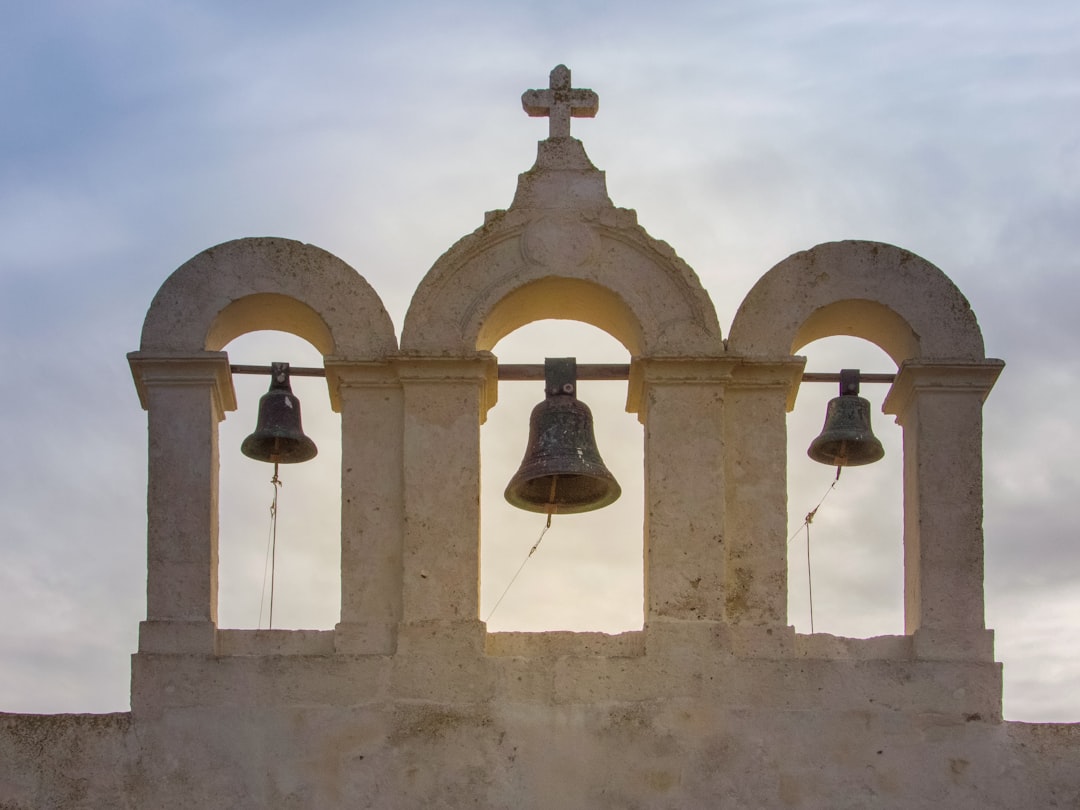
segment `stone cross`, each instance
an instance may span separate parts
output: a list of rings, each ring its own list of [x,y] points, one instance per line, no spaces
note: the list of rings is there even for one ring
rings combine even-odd
[[[565,65],[558,65],[550,72],[550,88],[543,90],[527,90],[522,96],[522,106],[530,117],[549,117],[549,138],[570,137],[570,117],[594,117],[598,110],[599,103],[597,94],[590,89],[571,89],[571,72]]]

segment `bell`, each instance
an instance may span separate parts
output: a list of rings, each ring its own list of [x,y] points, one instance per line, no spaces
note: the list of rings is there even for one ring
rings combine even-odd
[[[811,459],[830,466],[858,466],[876,462],[885,455],[880,441],[873,434],[870,423],[870,402],[859,396],[859,370],[846,369],[841,371],[840,395],[828,402],[826,418],[821,434],[811,442],[807,452]]]
[[[576,398],[576,360],[572,358],[549,358],[545,360],[546,396],[531,412],[528,444],[520,467],[507,486],[504,495],[510,504],[526,511],[566,514],[587,512],[609,505],[621,495],[621,488],[602,460],[596,445],[591,410]]]
[[[275,463],[297,463],[309,460],[317,455],[317,448],[314,442],[303,433],[299,401],[292,392],[289,380],[289,363],[273,363],[271,367],[271,383],[268,392],[260,398],[256,430],[244,440],[241,446],[241,453],[256,460]]]

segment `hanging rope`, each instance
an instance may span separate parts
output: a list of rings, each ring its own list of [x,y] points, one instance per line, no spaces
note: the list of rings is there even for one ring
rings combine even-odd
[[[803,531],[803,528],[811,522],[824,501],[835,487],[839,479],[842,468],[837,466],[837,472],[835,477],[826,491],[815,507],[809,512],[804,520],[804,524],[797,529],[789,538],[787,542],[789,546],[793,540]]]
[[[539,536],[528,552],[526,556],[484,621],[488,622],[503,600],[526,564],[536,551],[552,523],[552,517],[556,508],[554,501],[557,480],[559,476],[555,475],[552,480],[547,507],[546,523]]]
[[[835,478],[815,507],[806,514],[803,525],[789,537],[788,546],[796,536],[805,529],[806,533],[806,543],[808,590],[810,622],[811,635],[814,633],[814,624],[810,546],[810,526],[824,501],[833,490],[839,480],[842,468],[838,465]]]
[[[268,629],[272,629],[276,558],[276,537],[279,489],[283,484],[278,475],[279,466],[275,461],[273,477],[270,482],[274,486],[272,502],[270,508],[270,528],[268,534],[267,555],[264,564],[264,575],[260,598],[259,621],[259,627],[261,624],[266,588],[266,578],[267,566],[270,570],[270,591]]]
[[[814,512],[807,515],[805,524],[807,539],[806,546],[808,585],[809,613],[811,634],[814,634],[814,621],[813,606],[812,583],[810,551],[810,525],[812,522]]]

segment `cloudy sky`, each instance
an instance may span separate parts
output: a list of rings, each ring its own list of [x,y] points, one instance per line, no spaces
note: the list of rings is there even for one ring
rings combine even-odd
[[[969,298],[983,328],[988,354],[1009,364],[986,404],[986,615],[1005,666],[1005,712],[1008,719],[1080,721],[1080,541],[1076,527],[1080,325],[1080,7],[1073,0],[913,2],[457,2],[340,3],[49,0],[7,4],[0,40],[0,354],[5,373],[4,446],[0,468],[0,710],[45,712],[126,710],[129,661],[145,606],[145,425],[126,362],[153,294],[172,270],[205,248],[236,237],[274,235],[311,242],[341,257],[369,279],[400,329],[412,291],[439,254],[513,197],[517,173],[529,168],[548,126],[521,111],[521,91],[543,86],[560,61],[601,98],[599,116],[573,124],[618,206],[636,209],[642,226],[677,249],[709,290],[725,333],[742,298],[761,274],[793,252],[839,238],[873,239],[903,246],[941,267]],[[492,629],[627,629],[641,626],[641,428],[620,410],[626,386],[585,383],[580,396],[594,407],[601,450],[623,485],[624,497],[607,511],[556,521],[489,622]],[[877,411],[875,426],[889,454],[881,464],[846,472],[812,524],[811,567],[816,631],[862,636],[902,632],[898,429]],[[282,473],[274,627],[332,627],[337,618],[336,429],[321,380],[295,383],[320,458]],[[266,380],[239,380],[240,409],[222,424],[221,625],[266,627],[264,578],[271,488],[267,467],[239,456]],[[528,409],[542,394],[521,382],[504,386],[484,433],[483,617],[487,617],[539,533],[543,519],[501,505],[501,493],[523,450]],[[805,385],[790,420],[791,624],[810,631],[804,516],[828,490],[833,472],[805,459],[805,447],[819,429],[831,387]],[[504,362],[574,354],[583,362],[626,361],[623,347],[590,327],[538,324],[513,334],[495,349]],[[856,341],[834,338],[805,348],[811,370],[894,370],[884,353]],[[236,362],[319,365],[315,351],[293,338],[250,335],[226,347]],[[876,409],[885,391],[863,386]]]

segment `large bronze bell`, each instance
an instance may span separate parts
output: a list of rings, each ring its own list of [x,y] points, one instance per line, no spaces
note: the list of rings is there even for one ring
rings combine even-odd
[[[870,402],[859,396],[859,370],[845,369],[841,371],[840,394],[828,402],[826,418],[821,434],[813,440],[807,452],[811,459],[830,466],[857,466],[876,462],[885,455],[880,441],[873,434],[870,423]]]
[[[315,457],[318,451],[314,442],[302,432],[300,404],[291,389],[288,363],[273,363],[271,367],[271,381],[269,391],[260,398],[256,430],[244,440],[241,446],[241,453],[256,460],[275,463],[300,463]]]
[[[524,510],[552,514],[568,514],[592,511],[613,503],[621,494],[621,488],[602,460],[596,445],[591,410],[576,398],[576,358],[549,358],[545,360],[546,396],[531,412],[528,444],[520,467],[507,486],[504,495],[509,503]]]

